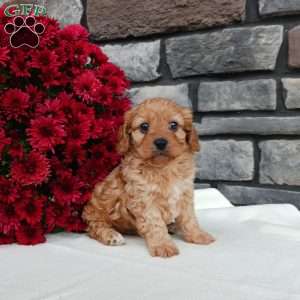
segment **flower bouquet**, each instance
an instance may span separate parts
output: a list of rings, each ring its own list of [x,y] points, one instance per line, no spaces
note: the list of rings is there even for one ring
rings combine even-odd
[[[70,25],[62,29],[56,20],[46,17],[36,17],[37,21],[46,28],[39,38],[39,46],[35,48],[26,47],[12,48],[9,44],[9,36],[5,30],[5,25],[12,20],[4,15],[3,8],[0,12],[0,244],[17,243],[27,245],[37,244],[45,241],[45,234],[61,230],[76,232],[84,231],[85,225],[81,218],[81,212],[84,205],[89,199],[91,190],[96,182],[101,181],[119,162],[120,158],[115,149],[118,128],[122,124],[124,112],[130,108],[130,101],[124,96],[129,83],[120,69],[111,63],[99,47],[89,42],[87,30],[79,25]]]

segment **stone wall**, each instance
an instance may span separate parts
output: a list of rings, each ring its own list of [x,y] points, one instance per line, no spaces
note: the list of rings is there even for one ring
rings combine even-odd
[[[83,14],[81,21],[91,31],[91,40],[100,45],[114,63],[123,68],[133,83],[130,93],[135,104],[144,98],[159,96],[170,97],[176,101],[193,109],[195,117],[195,125],[199,132],[203,149],[197,158],[197,186],[210,186],[217,187],[237,205],[264,203],[290,202],[300,207],[300,25],[300,0],[294,0],[156,0],[129,0],[125,1],[113,0],[83,0],[82,4],[75,0],[69,1],[51,0],[51,14],[57,14],[59,18],[67,20],[74,13],[78,17],[78,8]],[[61,4],[55,7],[54,2]]]

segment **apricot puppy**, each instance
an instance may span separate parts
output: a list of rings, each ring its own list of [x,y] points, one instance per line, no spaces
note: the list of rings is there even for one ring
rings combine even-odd
[[[193,185],[195,170],[193,155],[199,148],[198,136],[192,125],[192,114],[190,110],[179,106],[171,100],[158,98],[146,100],[125,114],[125,121],[119,133],[118,151],[124,156],[121,163],[103,182],[96,184],[92,197],[84,209],[83,216],[88,225],[87,231],[89,236],[107,245],[123,245],[125,241],[121,233],[136,233],[144,238],[152,256],[170,257],[179,253],[178,249],[169,234],[168,227],[175,228],[182,236],[185,241],[198,244],[208,244],[214,241],[214,238],[199,227],[195,214],[193,204]]]

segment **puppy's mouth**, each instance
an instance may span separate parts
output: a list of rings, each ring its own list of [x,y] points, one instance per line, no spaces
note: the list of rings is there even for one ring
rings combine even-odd
[[[166,150],[155,150],[152,152],[156,155],[167,155],[168,151]]]
[[[173,159],[173,158],[167,150],[159,151],[161,150],[155,150],[152,155],[151,160],[154,164],[164,164],[168,162]]]
[[[170,157],[170,155],[169,151],[165,150],[154,150],[153,153],[153,157]]]
[[[155,165],[164,165],[166,164],[171,160],[170,157],[163,155],[157,155],[159,156],[155,156],[151,159],[151,163]]]

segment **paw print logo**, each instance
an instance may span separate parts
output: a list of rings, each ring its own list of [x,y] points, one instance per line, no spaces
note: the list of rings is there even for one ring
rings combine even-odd
[[[27,16],[25,19],[21,16],[16,16],[11,23],[7,23],[4,28],[5,32],[10,35],[10,43],[13,48],[18,48],[23,46],[27,46],[32,48],[36,48],[39,44],[39,36],[44,32],[45,28],[42,23],[37,23],[33,16]]]

